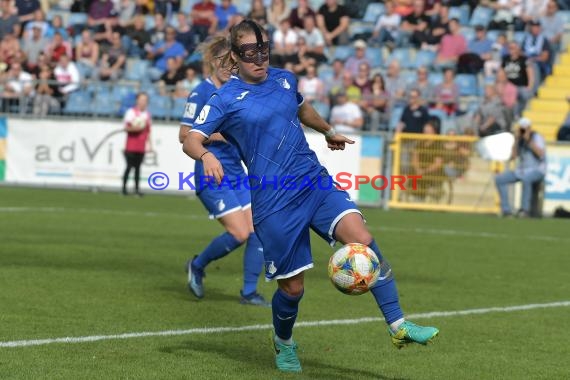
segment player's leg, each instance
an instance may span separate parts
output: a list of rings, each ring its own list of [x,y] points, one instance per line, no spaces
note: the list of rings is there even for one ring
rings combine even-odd
[[[224,227],[227,231],[215,237],[204,250],[187,263],[188,281],[188,286],[190,290],[196,297],[200,298],[204,297],[203,280],[205,276],[205,269],[210,262],[217,260],[225,256],[243,244],[249,237],[251,230],[251,225],[247,224],[247,220],[237,197],[232,190],[210,188],[206,188],[198,194],[200,200],[209,212],[211,217],[217,219]]]
[[[139,188],[140,172],[141,166],[144,159],[144,153],[134,153],[134,167],[135,173],[134,171],[135,188],[135,192],[137,195],[141,195]]]
[[[265,300],[263,296],[257,292],[257,286],[258,280],[263,268],[263,248],[261,242],[253,229],[252,211],[249,203],[243,211],[244,219],[244,223],[249,226],[251,231],[247,240],[243,260],[243,286],[241,292],[240,303],[248,305],[263,306],[269,307],[271,304]]]
[[[126,168],[123,175],[123,182],[122,191],[123,195],[127,195],[128,194],[127,189],[127,183],[131,168],[134,166],[133,163],[132,153],[126,152],[124,152],[126,163]]]
[[[506,171],[502,173],[495,176],[495,182],[500,198],[500,205],[502,213],[505,216],[511,215],[512,213],[510,202],[509,200],[508,187],[511,184],[518,181],[518,180],[514,172],[510,171]]]
[[[381,271],[379,279],[370,290],[376,301],[389,327],[389,331],[392,337],[392,342],[399,348],[411,342],[425,344],[438,334],[438,330],[431,327],[421,327],[406,321],[400,306],[396,283],[389,264],[382,254],[373,237],[365,226],[363,218],[360,212],[344,191],[333,190],[325,197],[321,206],[310,224],[317,233],[330,242],[338,241],[344,244],[351,243],[358,243],[366,245],[374,251],[381,264]]]
[[[262,221],[255,225],[255,229],[264,247],[264,256],[267,280],[276,279],[279,283],[272,299],[272,308],[274,331],[272,335],[272,341],[276,352],[275,362],[278,369],[287,372],[301,372],[301,366],[296,353],[297,346],[293,340],[293,329],[299,309],[299,304],[304,294],[304,271],[313,267],[310,249],[310,233],[308,220],[312,211],[310,204],[304,203],[302,208],[299,204],[291,205],[267,217]]]

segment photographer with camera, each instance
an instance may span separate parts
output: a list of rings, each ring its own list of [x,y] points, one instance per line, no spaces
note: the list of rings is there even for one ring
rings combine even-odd
[[[532,130],[531,125],[531,121],[527,118],[521,118],[518,123],[519,127],[514,145],[512,151],[511,160],[518,159],[518,163],[515,171],[507,170],[495,177],[496,186],[500,196],[501,210],[503,216],[512,216],[508,193],[508,185],[520,181],[522,182],[522,194],[521,207],[517,214],[520,217],[528,217],[530,213],[532,192],[532,188],[533,184],[544,180],[546,169],[546,148],[545,141],[542,135]]]

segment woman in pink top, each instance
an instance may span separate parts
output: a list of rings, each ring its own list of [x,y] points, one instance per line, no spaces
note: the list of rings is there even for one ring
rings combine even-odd
[[[145,93],[138,93],[135,106],[127,110],[124,117],[124,124],[127,134],[125,155],[127,166],[123,176],[123,183],[122,192],[124,196],[128,194],[126,188],[129,174],[132,167],[135,171],[135,195],[143,196],[139,189],[140,168],[144,158],[145,152],[151,150],[150,143],[151,116],[147,109],[148,105],[148,95]]]
[[[517,100],[517,87],[509,81],[504,70],[499,68],[496,75],[496,89],[504,105],[510,110],[514,110]]]

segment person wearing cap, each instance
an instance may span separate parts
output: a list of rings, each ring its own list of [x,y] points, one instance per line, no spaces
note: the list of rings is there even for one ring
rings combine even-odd
[[[517,134],[515,143],[512,150],[511,160],[518,159],[517,167],[514,171],[510,170],[506,170],[495,177],[496,186],[499,193],[501,210],[503,216],[508,216],[512,215],[511,205],[509,199],[508,186],[513,183],[522,182],[522,191],[521,206],[517,214],[520,217],[528,217],[530,213],[532,192],[532,185],[537,182],[543,181],[545,176],[546,166],[546,148],[545,141],[542,135],[532,130],[531,121],[527,118],[521,118],[518,123],[519,127]]]
[[[524,55],[531,61],[535,61],[538,66],[542,80],[551,73],[552,67],[552,55],[551,46],[549,40],[542,32],[540,21],[534,19],[529,22],[530,28],[529,32],[525,36],[521,45]]]
[[[358,70],[361,64],[365,63],[372,67],[370,60],[366,56],[366,51],[367,45],[365,41],[361,40],[356,40],[353,45],[355,51],[354,55],[351,56],[345,61],[344,68],[350,72],[353,77],[356,77],[358,74]]]

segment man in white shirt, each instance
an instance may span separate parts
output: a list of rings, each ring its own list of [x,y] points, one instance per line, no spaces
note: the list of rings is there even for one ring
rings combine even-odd
[[[316,27],[316,22],[314,16],[310,15],[306,15],[303,20],[304,28],[299,32],[299,36],[305,40],[306,46],[306,56],[313,58],[319,63],[325,62],[328,60],[324,53],[325,51],[325,41],[321,31]]]
[[[338,133],[345,134],[355,133],[357,131],[362,129],[364,122],[363,114],[360,108],[356,103],[349,101],[345,90],[340,90],[337,95],[336,101],[336,105],[331,108],[330,122]]]
[[[390,47],[394,47],[398,38],[398,32],[402,17],[394,12],[394,5],[392,1],[385,1],[385,13],[379,17],[374,27],[372,35],[368,43],[375,45],[381,45],[385,43]]]
[[[80,78],[80,74],[75,64],[76,63],[71,62],[66,54],[61,55],[57,65],[54,70],[54,74],[55,78],[59,85],[58,90],[62,95],[66,95],[70,93],[79,89]]]

